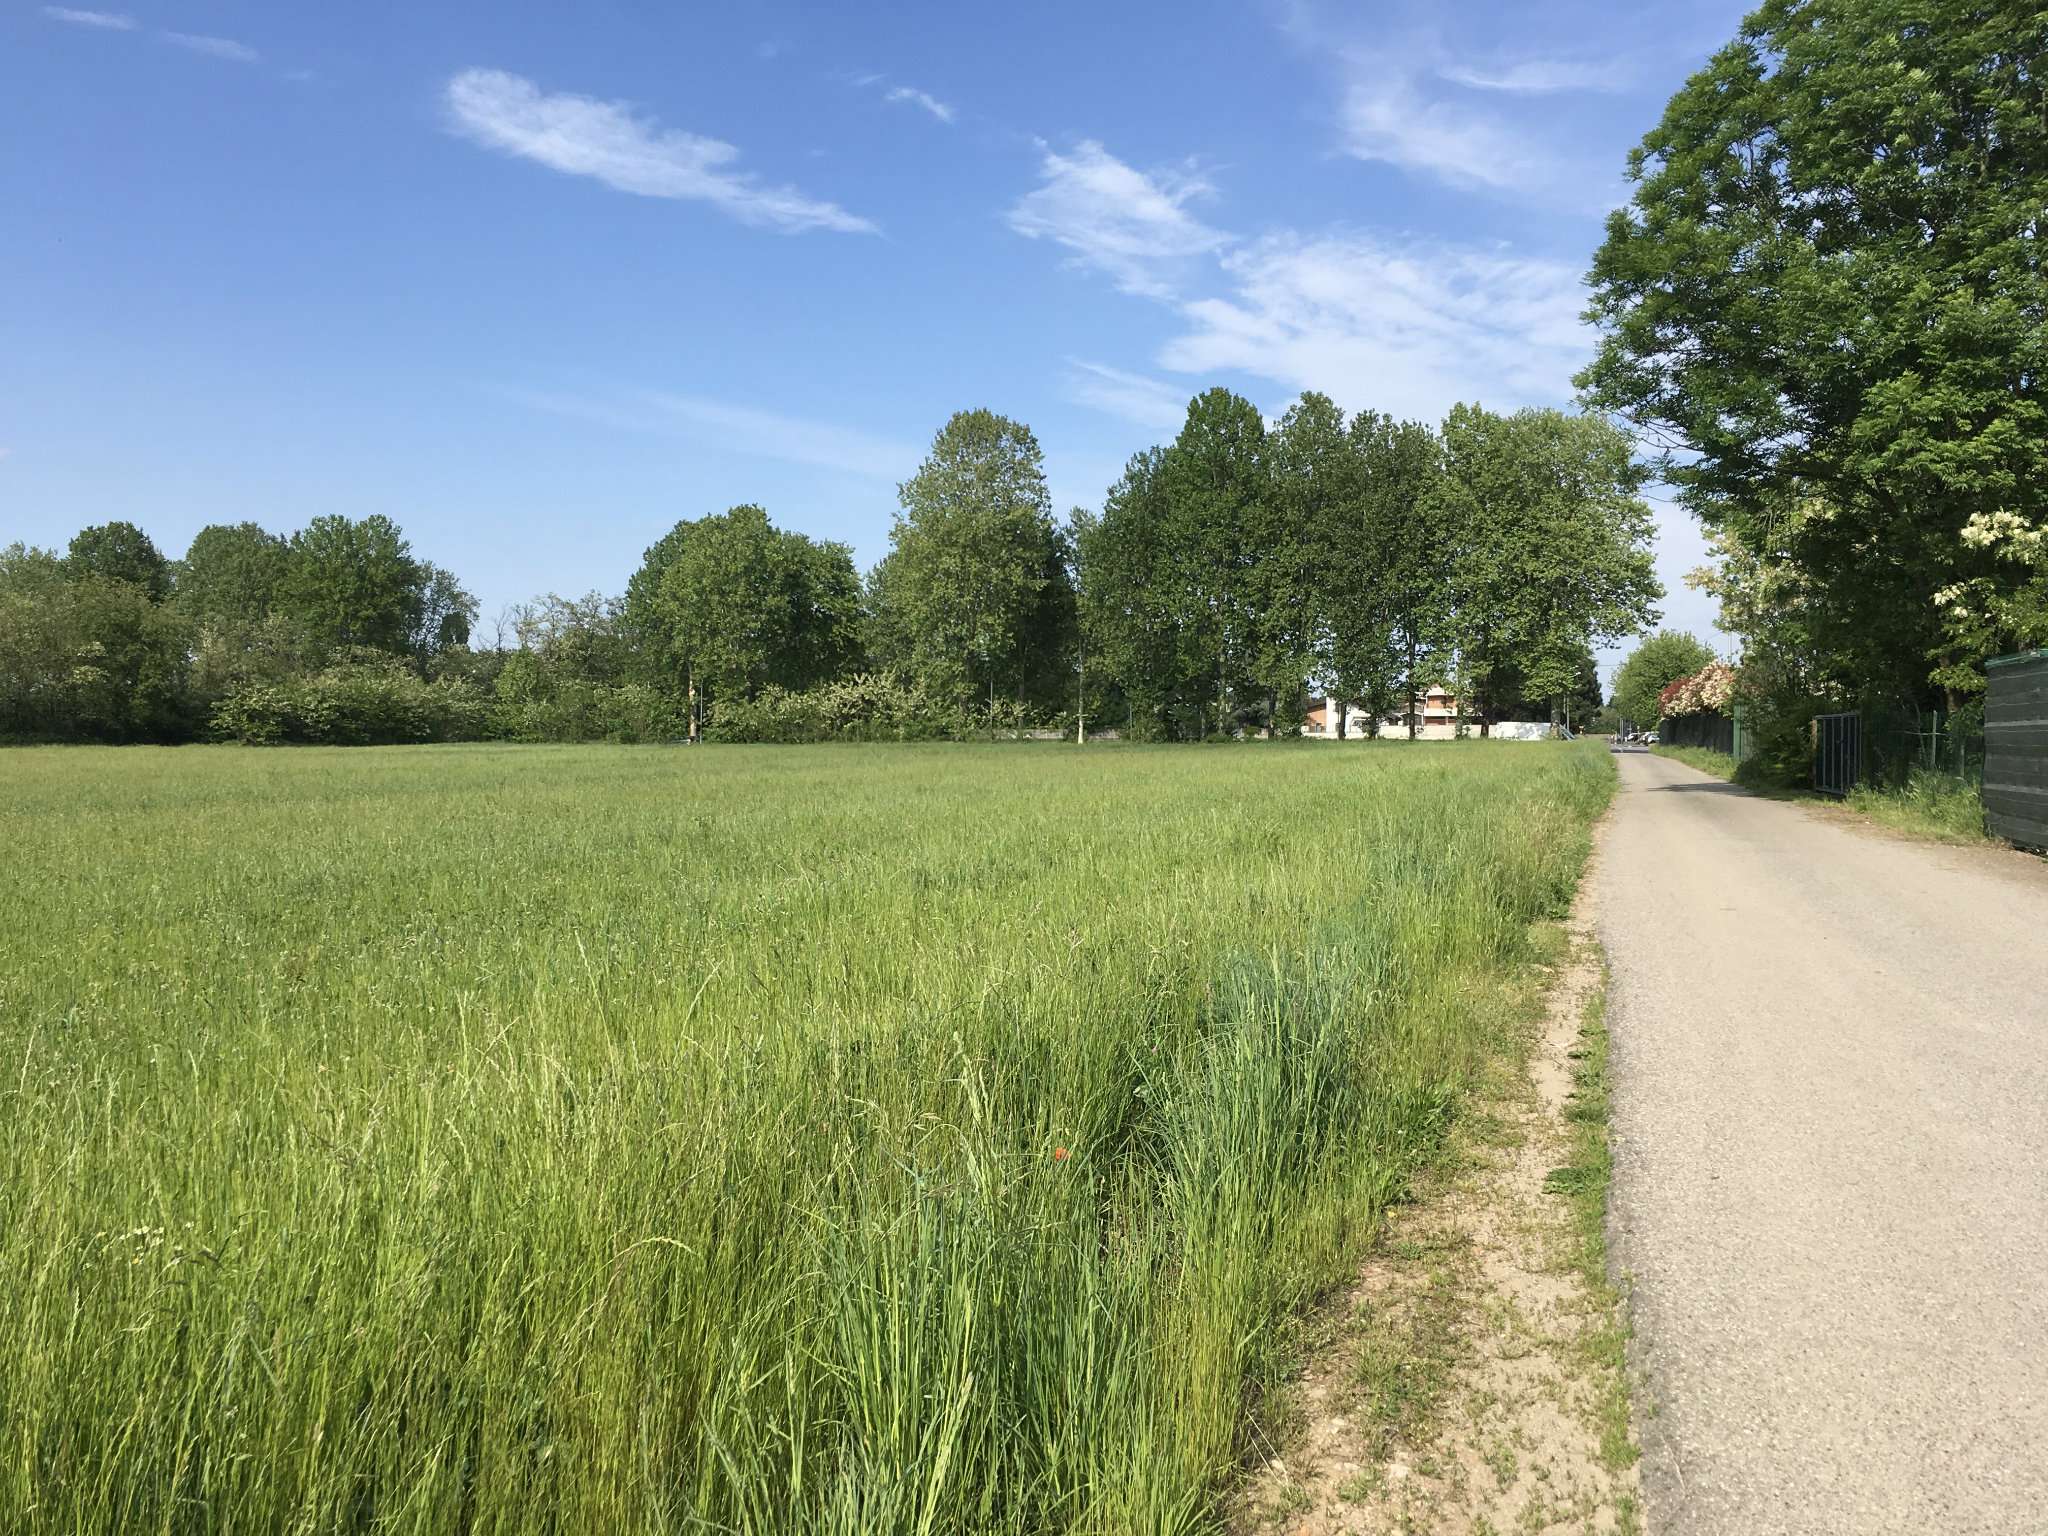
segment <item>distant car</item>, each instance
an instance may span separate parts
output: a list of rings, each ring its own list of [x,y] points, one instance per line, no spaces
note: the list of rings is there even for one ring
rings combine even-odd
[[[1655,730],[1645,733],[1642,739],[1645,745],[1656,745],[1659,741],[1659,735]]]

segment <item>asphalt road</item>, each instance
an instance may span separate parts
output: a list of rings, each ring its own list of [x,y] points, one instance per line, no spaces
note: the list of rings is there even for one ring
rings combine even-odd
[[[1615,1265],[1631,1279],[1648,1534],[2048,1533],[2048,862],[2016,853],[1909,843],[1794,804],[1751,798],[1665,758],[1623,753],[1621,787],[1596,868],[1600,928],[1609,959],[1616,1170],[1610,1218]]]

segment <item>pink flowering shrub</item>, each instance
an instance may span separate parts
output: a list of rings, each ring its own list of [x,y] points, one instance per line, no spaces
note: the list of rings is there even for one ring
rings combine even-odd
[[[1736,669],[1728,663],[1717,661],[1709,664],[1693,675],[1675,680],[1662,690],[1659,701],[1661,714],[1668,717],[1726,711],[1733,700],[1737,678]]]

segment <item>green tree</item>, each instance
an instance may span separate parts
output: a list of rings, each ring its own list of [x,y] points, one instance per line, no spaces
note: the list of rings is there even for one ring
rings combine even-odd
[[[1296,400],[1264,443],[1265,492],[1255,504],[1248,542],[1251,554],[1244,584],[1254,648],[1248,671],[1267,690],[1269,726],[1276,696],[1301,689],[1313,669],[1330,693],[1346,704],[1365,702],[1376,720],[1391,692],[1392,642],[1383,605],[1377,602],[1377,573],[1365,557],[1372,540],[1359,462],[1342,411],[1326,396],[1309,391]]]
[[[1661,631],[1636,646],[1617,671],[1612,690],[1612,703],[1620,716],[1645,729],[1659,719],[1659,695],[1671,682],[1693,675],[1716,657],[1712,649],[1687,632]]]
[[[1028,427],[986,410],[957,412],[941,429],[920,469],[898,489],[902,508],[892,528],[890,553],[870,580],[874,640],[883,662],[901,667],[935,693],[967,705],[984,697],[992,707],[999,691],[1015,691],[1046,662],[1047,589],[1064,581],[1061,538],[1052,517],[1039,445]]]
[[[1376,720],[1400,700],[1411,732],[1418,729],[1422,697],[1434,680],[1450,638],[1452,545],[1439,521],[1443,505],[1436,483],[1441,472],[1441,451],[1435,432],[1423,423],[1399,422],[1372,412],[1359,412],[1350,425],[1350,449],[1358,465],[1359,499],[1354,516],[1346,522],[1344,548],[1327,572],[1333,640],[1350,650],[1360,698]]]
[[[667,686],[672,680],[673,637],[667,633],[665,611],[660,599],[662,578],[681,552],[695,523],[691,520],[680,520],[643,553],[642,562],[629,579],[620,607],[619,626],[638,680]]]
[[[1585,649],[1631,633],[1656,617],[1653,605],[1662,592],[1652,570],[1652,515],[1636,494],[1644,478],[1624,434],[1601,418],[1530,409],[1504,417],[1469,404],[1455,407],[1443,425],[1444,473],[1437,482],[1439,511],[1451,553],[1455,645],[1464,691],[1485,733],[1511,698],[1546,699],[1556,707],[1577,683]]]
[[[659,646],[660,676],[673,690],[694,702],[693,725],[701,721],[702,709],[718,699],[750,698],[769,685],[798,690],[838,675],[857,655],[859,586],[848,548],[775,528],[762,508],[746,505],[677,526],[649,556],[661,573],[651,595],[645,597],[636,632],[640,643]],[[626,608],[636,600],[629,588]]]
[[[1164,548],[1184,645],[1196,647],[1208,674],[1208,701],[1214,712],[1203,709],[1201,731],[1228,731],[1233,724],[1233,695],[1259,687],[1261,625],[1257,622],[1261,583],[1248,573],[1258,554],[1266,518],[1267,479],[1264,420],[1252,403],[1220,387],[1192,399],[1183,428],[1159,463],[1159,487],[1165,507]]]
[[[1200,735],[1201,712],[1209,702],[1213,650],[1206,603],[1185,585],[1186,570],[1172,556],[1163,469],[1166,450],[1155,447],[1132,457],[1117,483],[1108,490],[1101,515],[1076,517],[1074,537],[1083,643],[1095,675],[1113,680],[1125,703],[1124,729],[1139,737]]]
[[[115,741],[173,741],[185,738],[193,723],[189,682],[191,639],[189,628],[171,606],[153,600],[145,584],[123,577],[108,577],[18,544],[0,552],[0,737]]]
[[[196,534],[176,572],[176,598],[182,610],[197,622],[219,626],[256,625],[269,616],[284,583],[291,558],[288,540],[267,532],[254,522],[209,525]]]
[[[358,521],[336,514],[317,517],[290,539],[288,562],[274,600],[279,608],[300,625],[316,646],[333,650],[362,647],[414,658],[422,667],[441,649],[466,644],[476,605],[450,573],[414,557],[397,524],[379,514]]]
[[[118,520],[86,528],[71,540],[65,561],[66,570],[75,577],[127,583],[140,588],[151,601],[162,601],[169,593],[172,581],[169,563],[145,533],[132,523]]]
[[[2039,249],[2048,173],[2048,10],[1970,0],[1769,0],[1676,96],[1631,158],[1632,206],[1613,215],[1590,275],[1603,346],[1579,381],[1590,403],[1626,418],[1666,451],[1659,467],[1694,513],[1758,558],[1787,564],[1809,583],[1812,634],[1825,649],[1850,658],[1866,689],[1923,694],[1930,675],[1955,693],[1979,688],[1984,654],[2048,636],[2048,585],[2019,553],[2048,526],[2043,380],[2048,378],[2048,283]]]

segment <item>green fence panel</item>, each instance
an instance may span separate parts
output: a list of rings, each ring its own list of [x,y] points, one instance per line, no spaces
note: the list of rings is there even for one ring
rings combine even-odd
[[[1983,795],[1987,829],[1991,834],[2025,846],[2048,849],[2048,649],[1992,659],[1988,664],[1984,730],[1985,748]]]

